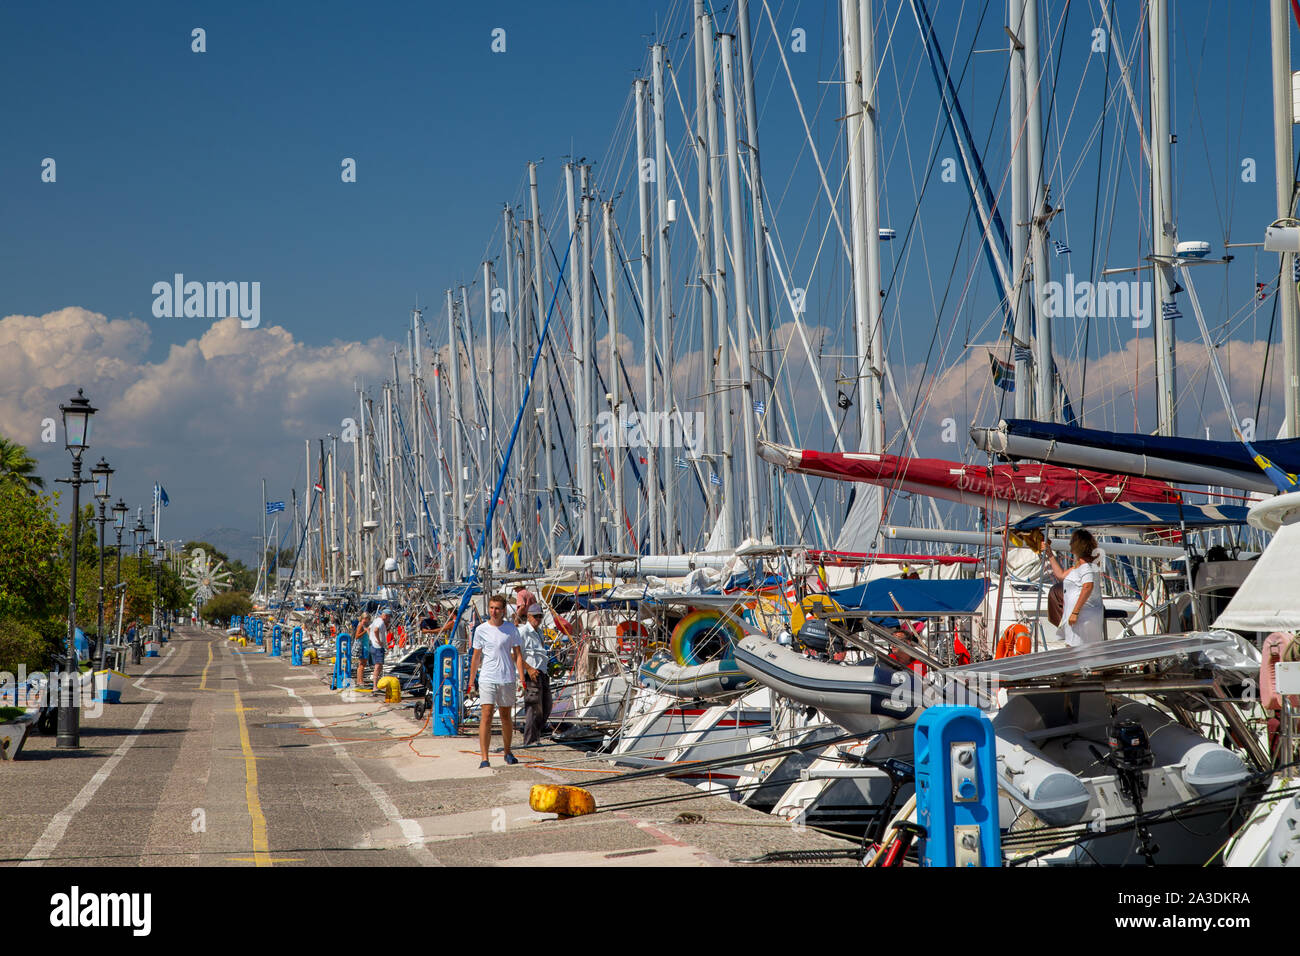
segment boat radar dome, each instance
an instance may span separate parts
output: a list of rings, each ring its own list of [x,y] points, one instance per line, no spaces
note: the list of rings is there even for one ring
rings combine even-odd
[[[1175,256],[1178,258],[1189,259],[1201,259],[1206,257],[1210,253],[1211,247],[1209,243],[1204,241],[1184,241],[1178,243],[1175,249]]]
[[[385,559],[384,564],[384,570],[387,572],[395,572],[398,567],[397,562],[395,558],[390,557]]]

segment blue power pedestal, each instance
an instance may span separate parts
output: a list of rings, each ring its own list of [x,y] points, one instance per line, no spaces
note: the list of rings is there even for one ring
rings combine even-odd
[[[255,641],[258,646],[264,646],[264,622],[259,619],[254,622],[254,633]]]
[[[432,731],[433,736],[455,736],[458,732],[458,723],[461,701],[460,678],[460,657],[454,645],[444,644],[436,647],[433,674],[435,683],[432,689],[433,704]]]
[[[333,672],[331,682],[331,689],[338,690],[353,686],[352,675],[353,671],[352,662],[352,637],[349,632],[341,630],[336,634],[336,645]]]
[[[991,722],[975,707],[937,706],[925,710],[914,729],[915,781],[918,823],[926,832],[920,865],[931,867],[1001,867],[1001,852],[998,814],[995,737]]]
[[[233,615],[230,620],[230,627],[237,629],[241,627],[241,617],[238,615]]]
[[[294,626],[291,637],[291,666],[303,666],[303,629],[299,626]]]
[[[282,626],[278,623],[272,627],[272,636],[270,653],[275,656],[280,656],[282,652]]]

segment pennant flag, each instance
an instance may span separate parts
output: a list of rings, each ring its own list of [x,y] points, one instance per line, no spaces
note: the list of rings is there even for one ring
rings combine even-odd
[[[722,479],[715,473],[711,473],[709,477],[710,483],[716,485],[722,485]]]
[[[764,401],[758,400],[753,402],[754,412],[759,415],[764,414],[766,409]]]
[[[846,410],[851,407],[852,403],[849,397],[842,391],[838,391],[837,404],[839,408]]]
[[[1065,243],[1059,240],[1055,240],[1054,243],[1055,254],[1059,257],[1059,256],[1072,253],[1070,247]]]
[[[268,516],[277,512],[281,512],[285,511],[285,501],[274,501],[266,503],[266,513]]]
[[[1014,392],[1015,386],[1015,369],[1011,363],[998,359],[990,350],[989,355],[993,382],[995,386],[1005,391]]]
[[[1170,320],[1182,317],[1182,313],[1178,309],[1176,303],[1172,301],[1162,302],[1162,317],[1167,320]]]

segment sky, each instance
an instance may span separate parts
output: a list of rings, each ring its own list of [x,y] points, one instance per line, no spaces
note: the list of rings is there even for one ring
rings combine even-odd
[[[548,3],[171,3],[5,5],[0,11],[0,114],[7,147],[0,156],[0,218],[7,232],[0,264],[0,432],[30,446],[48,480],[69,470],[62,444],[41,442],[42,425],[80,386],[99,408],[91,452],[118,467],[115,488],[130,505],[147,504],[156,480],[169,491],[164,537],[258,527],[262,477],[276,499],[304,486],[303,441],[337,433],[356,405],[354,386],[383,382],[415,305],[424,307],[431,350],[446,343],[444,291],[465,284],[478,311],[483,260],[500,265],[503,205],[526,217],[526,162],[538,162],[545,222],[558,257],[565,242],[563,163],[590,160],[597,198],[612,200],[627,255],[637,250],[630,97],[657,38],[669,48],[668,141],[675,167],[669,189],[684,211],[672,233],[677,393],[691,401],[704,392],[692,232],[695,162],[682,108],[695,109],[688,3],[559,1]],[[963,185],[942,176],[953,150],[908,3],[876,3],[883,221],[900,237],[884,247],[886,349],[923,453],[970,459],[964,428],[1007,413],[988,381],[986,345],[997,340],[1002,317]],[[1267,10],[1204,0],[1171,4],[1175,202],[1180,239],[1203,239],[1233,263],[1197,270],[1197,288],[1231,381],[1237,414],[1259,418],[1261,434],[1280,425],[1277,350],[1263,370],[1274,297],[1256,298],[1255,282],[1276,283],[1277,256],[1224,243],[1257,243],[1275,214]],[[751,1],[760,143],[770,223],[783,274],[808,294],[802,319],[817,357],[807,361],[785,296],[774,295],[779,359],[780,388],[801,442],[826,449],[836,438],[812,379],[852,375],[849,269],[827,191],[846,217],[837,2],[832,0]],[[1053,275],[1099,280],[1105,269],[1139,264],[1151,240],[1143,160],[1119,65],[1132,52],[1136,111],[1148,113],[1137,4],[1115,5],[1119,47],[1097,50],[1100,4],[1050,0],[1043,15],[1045,95],[1054,94],[1046,151],[1053,202],[1063,207],[1051,229],[1073,251],[1052,261]],[[1061,320],[1055,326],[1058,359],[1089,425],[1143,432],[1153,428],[1150,333],[1121,322]],[[993,188],[1009,208],[1004,4],[932,0],[931,13]],[[156,285],[180,273],[187,281],[259,283],[259,326],[247,329],[235,318],[158,316]],[[1180,299],[1180,433],[1228,437],[1189,306]],[[624,361],[640,364],[640,326],[624,327]],[[734,31],[735,4],[714,4],[720,29]],[[957,445],[940,438],[946,419],[960,423]],[[509,394],[508,373],[498,372],[497,394]]]

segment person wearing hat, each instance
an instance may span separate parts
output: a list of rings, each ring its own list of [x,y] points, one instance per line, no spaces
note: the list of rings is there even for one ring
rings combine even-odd
[[[526,621],[518,628],[521,640],[524,663],[524,701],[525,707],[523,745],[539,743],[550,714],[552,703],[548,669],[549,655],[542,636],[542,622],[543,608],[538,604],[534,603],[526,608]]]
[[[528,608],[538,602],[535,595],[525,587],[523,583],[517,583],[514,588],[515,592],[516,605],[514,617],[516,624],[522,625],[526,618]]]

